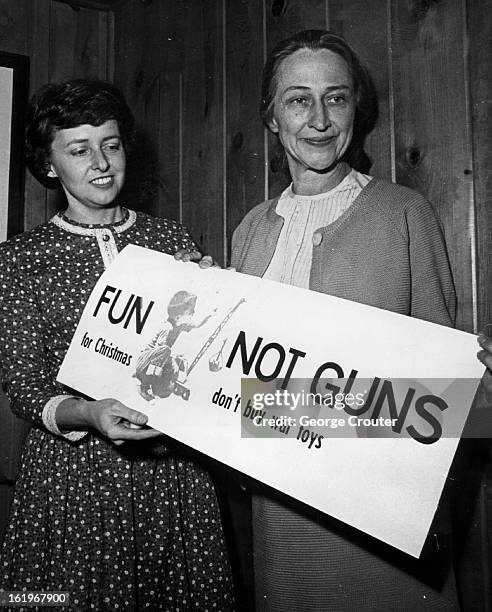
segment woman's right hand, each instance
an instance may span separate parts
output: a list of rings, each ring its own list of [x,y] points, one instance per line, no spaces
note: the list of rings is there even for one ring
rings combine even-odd
[[[174,254],[174,258],[179,261],[188,262],[192,261],[198,263],[199,267],[206,269],[212,267],[216,267],[221,268],[220,264],[214,262],[212,256],[208,255],[202,255],[198,250],[192,251],[188,251],[184,249],[181,249]],[[231,267],[227,267],[226,269],[231,271],[235,271],[235,268]]]
[[[95,430],[117,445],[121,445],[126,441],[136,441],[156,437],[163,434],[159,431],[145,427],[148,419],[146,415],[128,407],[116,399],[109,398],[96,401],[90,401],[79,398],[67,398],[58,407],[56,413],[56,421],[60,430],[83,429],[91,429]]]
[[[221,267],[218,263],[214,262],[213,259],[210,255],[204,255],[196,250],[192,251],[188,251],[185,249],[181,249],[174,254],[174,258],[179,261],[188,262],[194,262],[198,263],[199,267],[206,269],[212,267]]]

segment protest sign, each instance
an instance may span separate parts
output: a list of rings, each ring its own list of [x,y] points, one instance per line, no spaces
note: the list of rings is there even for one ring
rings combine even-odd
[[[483,368],[476,358],[476,338],[469,334],[337,298],[233,272],[176,262],[172,257],[140,247],[127,246],[104,273],[91,294],[57,378],[66,385],[96,399],[113,397],[148,415],[150,425],[185,444],[418,558],[426,538]]]

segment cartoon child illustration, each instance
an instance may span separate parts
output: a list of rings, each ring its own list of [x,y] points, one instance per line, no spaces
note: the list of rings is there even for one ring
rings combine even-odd
[[[197,296],[184,290],[177,292],[171,299],[167,308],[168,318],[165,325],[141,353],[138,359],[135,376],[140,382],[139,392],[148,402],[156,397],[165,398],[173,393],[175,383],[181,372],[186,377],[188,366],[186,359],[181,355],[173,356],[171,349],[181,333],[188,332],[201,327],[209,320],[212,315],[208,315],[199,324],[192,324],[196,304]]]

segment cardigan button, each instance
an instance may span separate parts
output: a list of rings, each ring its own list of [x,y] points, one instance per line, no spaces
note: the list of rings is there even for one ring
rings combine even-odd
[[[110,238],[109,234],[104,234],[103,237],[103,241],[107,242],[108,240],[109,242]]]
[[[321,243],[323,239],[323,235],[319,232],[315,232],[312,237],[312,241],[314,246],[319,246]]]

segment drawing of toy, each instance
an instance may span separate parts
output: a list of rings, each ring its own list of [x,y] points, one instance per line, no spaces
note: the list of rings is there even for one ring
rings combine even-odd
[[[210,347],[226,324],[240,305],[246,301],[243,297],[236,305],[232,307],[218,326],[212,333],[198,353],[190,366],[186,372],[186,378],[182,381],[176,380],[174,384],[174,394],[181,396],[184,400],[188,400],[190,395],[190,390],[184,384],[192,371],[208,349]],[[209,368],[213,371],[217,371],[221,369],[221,365],[214,370],[209,361]],[[223,349],[227,340],[226,338],[223,343],[220,353]],[[220,355],[217,353],[216,357]]]

